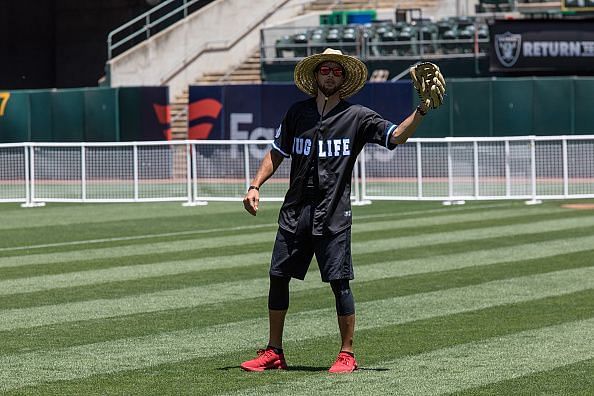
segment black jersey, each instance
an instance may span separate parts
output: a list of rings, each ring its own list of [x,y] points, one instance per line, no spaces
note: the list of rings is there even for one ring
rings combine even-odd
[[[349,227],[352,223],[350,198],[352,171],[357,157],[366,143],[375,143],[393,150],[397,145],[390,143],[389,138],[396,125],[366,107],[349,103],[342,100],[320,120],[315,97],[294,104],[289,110],[275,134],[273,148],[286,158],[291,157],[290,185],[279,215],[279,227],[291,232],[295,233],[304,199],[304,191],[311,169],[317,170],[316,183],[320,198],[313,215],[313,235],[325,235],[337,233]],[[311,167],[314,160],[316,166]]]

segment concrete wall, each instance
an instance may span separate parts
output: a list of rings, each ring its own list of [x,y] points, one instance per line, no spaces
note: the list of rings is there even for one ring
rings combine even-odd
[[[176,96],[203,74],[228,71],[242,62],[258,47],[260,39],[260,28],[283,22],[301,13],[303,6],[311,0],[267,0],[249,1],[243,0],[220,0],[210,4],[155,36],[109,61],[111,86],[169,85],[171,97]],[[273,13],[261,23],[262,18],[273,11]],[[251,26],[256,26],[249,32],[245,33]]]

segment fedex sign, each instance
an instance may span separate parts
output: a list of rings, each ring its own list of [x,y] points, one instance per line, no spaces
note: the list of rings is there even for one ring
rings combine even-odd
[[[248,125],[252,127],[254,116],[252,113],[230,113],[230,140],[272,140],[274,137],[274,128],[258,127],[255,128],[250,131]],[[251,156],[262,159],[268,150],[268,148],[256,145],[250,145],[249,148]],[[236,158],[238,155],[238,146],[232,146],[231,149],[230,154],[232,158]]]
[[[279,84],[190,86],[189,91],[188,126],[190,139],[233,140],[273,140],[274,132],[293,103],[307,99],[307,95],[298,90],[293,83]],[[412,92],[409,82],[398,82],[394,83],[378,83],[368,84],[356,95],[348,100],[353,103],[359,103],[375,110],[387,119],[397,122],[405,118],[412,110]],[[252,156],[262,159],[268,148],[264,145],[252,145],[249,149]],[[230,150],[232,158],[237,158],[240,148],[236,146]]]

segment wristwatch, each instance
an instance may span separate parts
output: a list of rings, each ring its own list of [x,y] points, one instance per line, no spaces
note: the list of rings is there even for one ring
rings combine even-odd
[[[249,192],[251,190],[254,189],[256,190],[259,191],[259,187],[252,185],[250,185],[248,189]]]

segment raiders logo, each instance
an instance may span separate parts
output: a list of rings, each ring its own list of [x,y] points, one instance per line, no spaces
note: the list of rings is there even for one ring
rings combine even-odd
[[[521,44],[522,38],[520,34],[512,34],[509,31],[503,34],[499,34],[495,35],[495,49],[497,57],[499,61],[503,66],[507,67],[511,67],[515,64],[519,57],[521,49]]]

